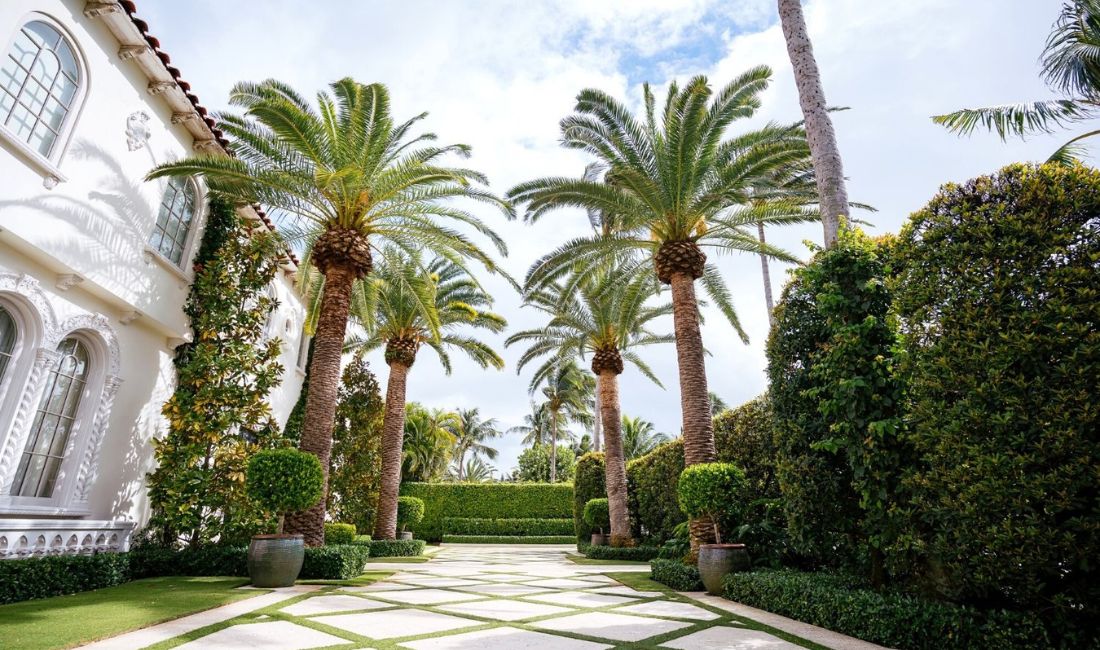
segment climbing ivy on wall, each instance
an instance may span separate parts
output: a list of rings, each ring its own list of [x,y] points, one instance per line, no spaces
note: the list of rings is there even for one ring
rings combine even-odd
[[[355,524],[359,531],[368,532],[372,530],[381,481],[381,445],[384,404],[378,381],[363,358],[356,356],[344,369],[339,389],[334,425],[328,511],[338,521]]]

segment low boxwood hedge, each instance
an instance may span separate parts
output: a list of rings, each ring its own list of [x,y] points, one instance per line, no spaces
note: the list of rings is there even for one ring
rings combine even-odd
[[[356,527],[354,524],[342,523],[324,523],[324,543],[327,545],[340,545],[352,543],[356,538]]]
[[[464,517],[447,517],[443,519],[443,537],[454,535],[534,536],[572,536],[574,532],[574,521],[569,518],[500,518],[496,519]]]
[[[573,491],[571,483],[550,484],[532,483],[421,483],[409,482],[401,485],[401,495],[421,498],[425,503],[425,512],[423,520],[413,528],[418,538],[433,542],[440,541],[445,531],[444,518],[469,518],[492,519],[525,518],[567,518],[571,516]]]
[[[370,557],[413,557],[422,555],[426,544],[425,540],[416,539],[412,540],[371,540],[367,542],[357,542],[356,545],[366,545],[370,548]]]
[[[0,560],[0,604],[57,596],[118,585],[130,580],[130,559],[126,553],[102,553],[88,556],[57,556],[36,558]]]
[[[518,536],[500,535],[443,535],[443,543],[498,544],[571,544],[576,541],[573,535]]]
[[[330,545],[306,549],[305,557],[299,579],[347,580],[361,575],[364,571],[367,560],[370,556],[372,550],[368,546],[352,544]]]
[[[808,573],[791,570],[762,570],[730,574],[725,581],[725,595],[728,599],[876,643],[903,650],[951,648],[956,649],[1036,649],[1052,647],[1042,621],[1034,614],[1001,610],[982,610],[891,591],[878,592],[858,586],[856,580],[826,573]]]
[[[131,570],[135,578],[165,576],[248,576],[247,561],[247,547],[227,546],[210,546],[180,550],[150,547],[131,551]],[[298,579],[347,579],[361,574],[366,561],[371,553],[370,547],[359,544],[306,547],[303,567]]]
[[[609,560],[642,561],[648,561],[658,557],[659,548],[651,546],[617,547],[602,545],[597,546],[582,544],[578,544],[578,550],[587,557],[592,559]]]
[[[681,560],[665,559],[655,559],[650,562],[651,570],[651,579],[667,586],[677,591],[700,591],[704,590],[697,567],[690,565],[685,565]]]

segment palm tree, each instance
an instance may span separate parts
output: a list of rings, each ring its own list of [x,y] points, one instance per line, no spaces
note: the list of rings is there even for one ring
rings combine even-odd
[[[934,116],[933,121],[960,135],[968,135],[980,126],[996,132],[1003,141],[1010,135],[1021,137],[1035,133],[1052,133],[1058,128],[1095,118],[1100,110],[1100,58],[1096,55],[1100,47],[1100,0],[1071,0],[1066,2],[1048,37],[1041,59],[1043,76],[1048,85],[1063,95],[1062,99],[1048,100],[961,110],[949,114]],[[1082,155],[1081,141],[1099,134],[1100,130],[1090,130],[1074,137],[1060,147],[1049,157],[1047,162],[1068,162]]]
[[[458,480],[465,480],[465,458],[467,453],[471,453],[471,460],[480,460],[481,455],[490,460],[496,459],[498,453],[496,449],[485,444],[488,440],[502,435],[495,419],[482,420],[478,408],[471,409],[459,409],[457,413],[458,419],[454,430],[456,437],[456,465],[458,472]]]
[[[456,460],[449,471],[448,480],[471,482],[484,482],[491,481],[496,470],[486,463],[483,459],[476,457],[471,457],[465,461],[464,465],[460,464]]]
[[[484,176],[467,168],[447,166],[442,159],[449,154],[469,156],[468,145],[433,145],[434,134],[411,132],[426,113],[396,124],[391,114],[388,90],[381,84],[365,85],[347,77],[330,85],[331,93],[319,92],[315,107],[286,84],[273,80],[256,83],[239,83],[231,90],[230,103],[243,109],[243,114],[217,113],[218,126],[229,136],[231,156],[200,155],[155,167],[147,177],[202,176],[211,189],[240,204],[262,203],[281,217],[282,228],[291,245],[305,246],[304,268],[314,267],[325,279],[316,301],[316,327],[300,447],[321,459],[327,489],[337,391],[353,283],[370,273],[379,244],[387,242],[402,250],[428,249],[460,266],[475,259],[493,273],[498,268],[489,255],[469,238],[439,224],[440,219],[468,225],[489,238],[501,254],[507,252],[501,239],[473,215],[445,201],[457,196],[497,204],[509,215],[512,208],[482,188]],[[287,517],[287,531],[303,534],[310,546],[324,543],[325,497],[314,507]]]
[[[711,412],[712,418],[729,409],[728,404],[716,393],[710,391],[709,396]]]
[[[548,442],[550,434],[549,412],[545,403],[536,404],[531,402],[531,413],[524,416],[524,423],[510,428],[505,432],[509,434],[523,434],[522,444],[527,445],[544,444]]]
[[[670,439],[666,434],[656,432],[653,424],[638,417],[623,415],[621,424],[622,432],[622,439],[624,454],[627,460],[646,455],[659,445],[666,442]]]
[[[451,373],[450,349],[461,351],[483,368],[503,368],[504,362],[496,352],[480,340],[461,334],[463,327],[500,332],[506,324],[501,316],[483,309],[492,305],[492,298],[459,266],[444,258],[437,258],[424,266],[418,253],[386,250],[385,261],[371,278],[357,285],[353,312],[366,330],[366,336],[354,338],[347,347],[365,352],[383,347],[389,370],[383,428],[382,481],[374,534],[377,539],[393,539],[396,534],[397,499],[401,480],[401,465],[407,377],[421,346],[425,345],[435,351],[446,373]]]
[[[456,440],[453,429],[457,426],[457,414],[441,409],[428,409],[417,403],[404,404],[403,442],[398,466],[401,471],[400,479],[417,482],[430,482],[442,478],[451,459]]]
[[[754,116],[771,75],[769,68],[759,67],[747,71],[715,94],[704,77],[695,77],[683,88],[671,83],[663,111],[658,118],[653,93],[644,85],[645,118],[637,120],[621,102],[596,89],[580,92],[575,114],[561,121],[564,146],[587,151],[609,167],[604,181],[554,177],[530,181],[513,188],[507,196],[526,207],[525,220],[534,222],[555,208],[580,207],[616,216],[617,232],[574,239],[540,259],[527,274],[526,286],[535,289],[552,283],[579,268],[595,268],[604,260],[619,260],[635,250],[645,264],[651,262],[660,281],[671,286],[675,338],[679,369],[686,463],[713,462],[715,454],[695,285],[697,279],[739,334],[746,340],[724,281],[714,266],[707,264],[703,248],[767,254],[793,263],[794,256],[759,241],[749,229],[757,223],[784,224],[819,220],[819,212],[800,206],[771,202],[761,207],[751,203],[751,188],[801,157],[805,146],[773,141],[771,132],[753,131],[723,141],[732,120]],[[692,523],[693,543],[711,539],[714,527],[702,520]]]
[[[672,312],[671,304],[647,305],[648,299],[656,293],[657,285],[649,274],[637,273],[637,264],[626,263],[618,266],[577,272],[574,277],[543,287],[528,294],[525,301],[547,313],[550,319],[545,327],[518,332],[507,339],[506,346],[526,341],[530,346],[518,361],[517,369],[538,358],[547,357],[535,376],[547,374],[562,360],[592,354],[591,368],[598,380],[597,408],[603,421],[606,485],[609,502],[612,544],[625,546],[631,540],[624,451],[621,428],[618,376],[624,371],[624,361],[629,361],[651,380],[662,385],[634,350],[645,345],[672,342],[673,336],[656,334],[649,329],[655,320]]]
[[[570,359],[554,364],[543,373],[537,373],[529,388],[532,393],[542,384],[541,393],[546,400],[545,405],[549,421],[550,443],[550,483],[557,481],[557,447],[559,439],[562,435],[561,427],[563,421],[572,422],[590,423],[592,417],[589,409],[590,397],[593,391],[591,377],[582,372],[575,362]],[[572,439],[571,434],[566,435]]]
[[[798,91],[800,104],[805,122],[808,142],[812,157],[824,231],[824,246],[829,249],[836,243],[840,221],[848,214],[848,198],[842,162],[811,41],[808,34],[800,0],[778,0],[778,11]]]

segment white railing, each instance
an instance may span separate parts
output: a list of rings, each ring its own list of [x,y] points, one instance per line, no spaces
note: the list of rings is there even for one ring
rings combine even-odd
[[[60,519],[56,520],[38,519],[0,519],[0,559],[12,559],[58,555],[88,555],[98,552],[122,552],[128,550],[134,523],[121,521]]]

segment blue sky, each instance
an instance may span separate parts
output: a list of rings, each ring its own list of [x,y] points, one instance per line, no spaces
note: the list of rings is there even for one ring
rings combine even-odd
[[[587,161],[581,154],[558,147],[557,122],[570,111],[577,90],[595,86],[639,106],[641,82],[650,81],[661,94],[669,81],[705,73],[718,86],[752,65],[770,64],[775,76],[759,115],[731,130],[802,118],[772,0],[608,0],[408,2],[192,0],[140,0],[138,10],[207,107],[222,108],[233,82],[276,77],[308,93],[344,75],[389,85],[398,118],[430,110],[427,126],[445,142],[467,142],[475,149],[470,165],[487,173],[498,192],[526,179],[551,174],[578,175]],[[808,0],[806,14],[830,104],[852,107],[834,117],[852,198],[877,206],[872,232],[898,231],[908,214],[921,207],[944,181],[963,181],[1016,160],[1043,160],[1065,137],[1047,136],[1006,143],[986,134],[960,139],[932,124],[928,116],[962,107],[1046,98],[1051,95],[1038,78],[1038,57],[1060,2],[1028,0]],[[767,329],[758,259],[732,255],[718,260],[752,342],[744,346],[725,322],[712,314],[704,328],[710,386],[733,405],[750,399],[765,389],[763,343]],[[527,377],[514,374],[515,350],[507,350],[508,368],[502,372],[485,371],[460,360],[449,378],[425,351],[410,374],[409,399],[440,407],[478,407],[506,427],[518,424],[528,409]],[[667,386],[663,391],[629,370],[620,378],[624,412],[653,421],[661,431],[679,432],[679,400],[672,346],[644,353]],[[584,213],[564,211],[533,227],[506,222],[490,211],[483,215],[508,241],[512,252],[504,265],[519,278],[541,251],[587,229]],[[536,326],[539,320],[502,281],[489,280],[512,330]],[[805,257],[805,240],[820,241],[820,228],[813,225],[771,232],[770,240]],[[513,468],[520,447],[516,437],[499,441],[501,469]],[[785,279],[784,268],[775,265],[772,276],[777,296]],[[379,357],[371,365],[384,383],[386,368]]]

